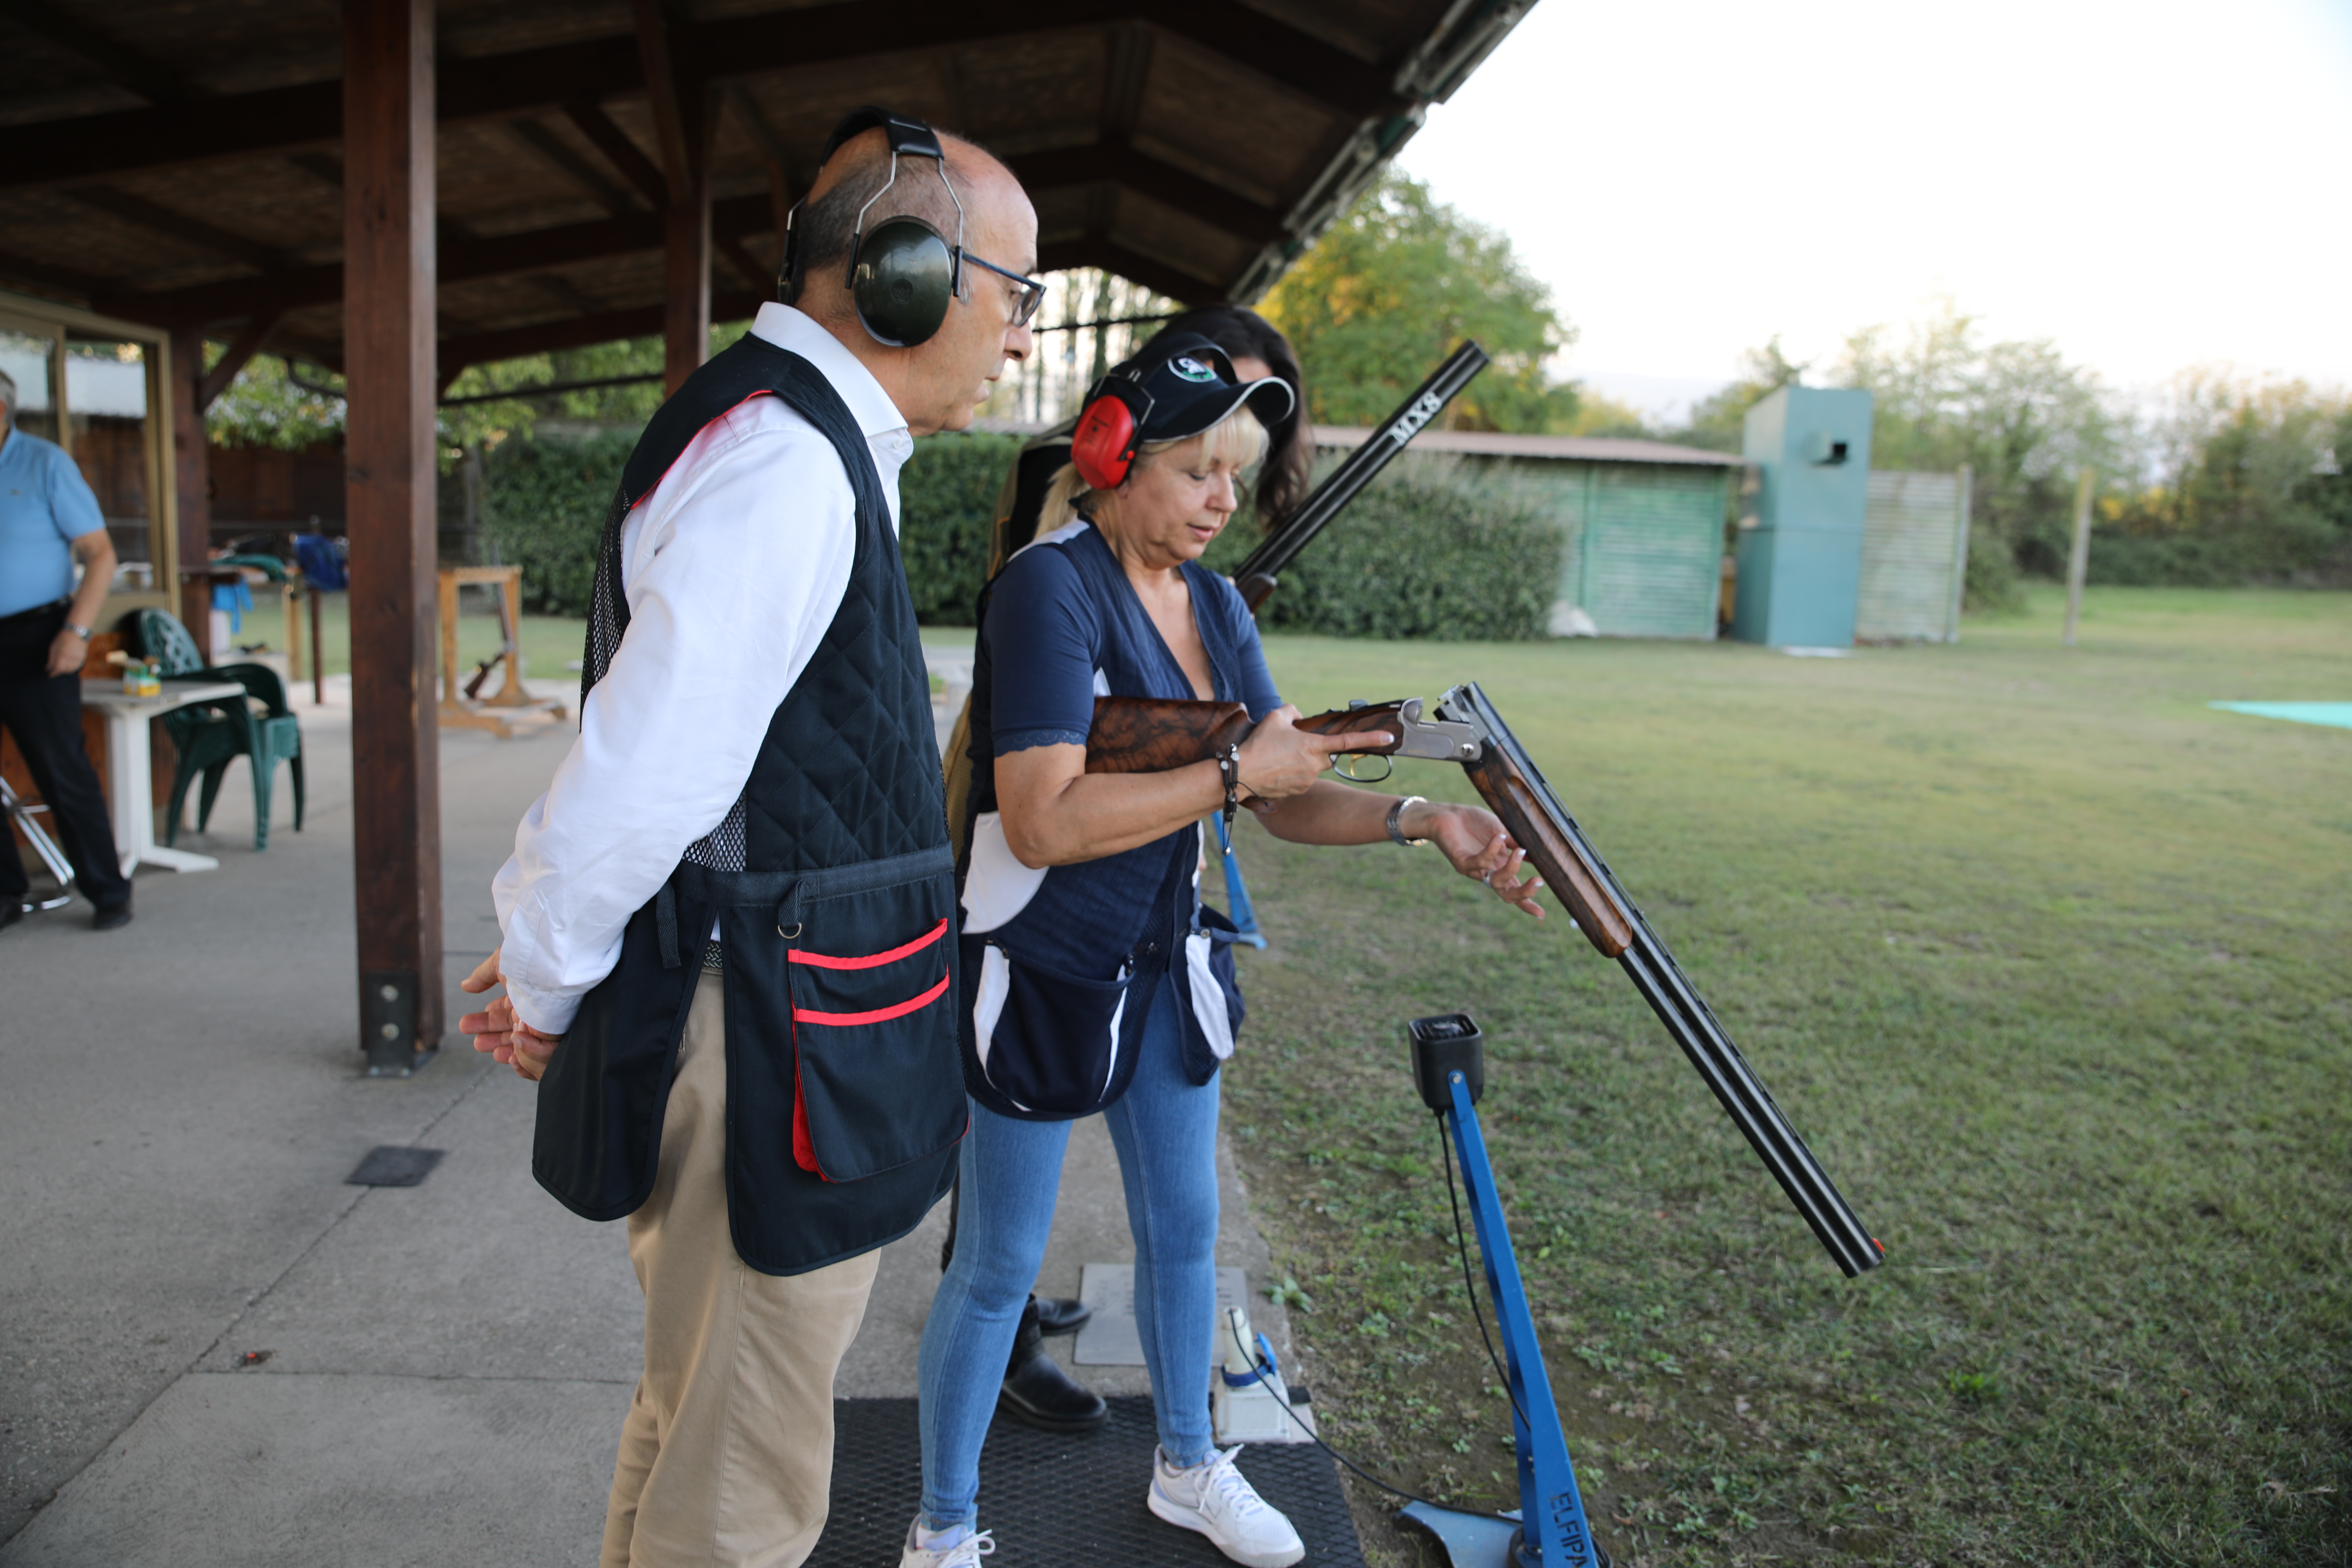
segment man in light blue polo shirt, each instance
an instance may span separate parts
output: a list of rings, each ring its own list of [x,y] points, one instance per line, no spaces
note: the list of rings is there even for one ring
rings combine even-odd
[[[98,501],[70,458],[56,445],[15,428],[18,395],[13,380],[0,372],[0,720],[27,765],[81,889],[95,906],[94,929],[117,930],[131,921],[131,887],[121,868],[105,800],[83,740],[79,681],[96,617],[113,577],[117,559]],[[0,928],[22,919],[29,882],[11,835],[0,858]],[[73,569],[78,562],[84,570],[78,588]]]

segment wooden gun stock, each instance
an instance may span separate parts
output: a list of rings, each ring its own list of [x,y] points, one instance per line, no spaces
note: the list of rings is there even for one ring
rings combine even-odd
[[[1102,697],[1096,700],[1094,721],[1087,742],[1087,773],[1134,773],[1164,772],[1216,757],[1229,747],[1244,742],[1256,727],[1240,702]],[[1298,729],[1324,735],[1387,732],[1389,742],[1349,748],[1369,754],[1397,750],[1400,704],[1391,702],[1335,710],[1298,719]]]
[[[1593,946],[1603,957],[1618,958],[1633,942],[1633,928],[1625,914],[1572,847],[1556,830],[1528,784],[1497,748],[1489,747],[1479,760],[1463,764],[1473,784]]]

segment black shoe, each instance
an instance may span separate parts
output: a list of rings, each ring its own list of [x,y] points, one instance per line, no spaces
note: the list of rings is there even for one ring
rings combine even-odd
[[[1093,1309],[1076,1299],[1033,1297],[1030,1301],[1037,1318],[1041,1333],[1051,1336],[1073,1333],[1091,1318]]]
[[[94,931],[108,931],[121,929],[131,922],[133,916],[131,902],[127,900],[120,905],[96,909],[91,920],[91,926]]]
[[[1108,1407],[1101,1396],[1075,1380],[1044,1352],[1034,1307],[1024,1310],[1000,1394],[998,1411],[1021,1423],[1049,1431],[1081,1432],[1098,1428],[1108,1421]]]
[[[26,910],[21,899],[12,896],[0,898],[0,930],[16,923],[24,918]]]

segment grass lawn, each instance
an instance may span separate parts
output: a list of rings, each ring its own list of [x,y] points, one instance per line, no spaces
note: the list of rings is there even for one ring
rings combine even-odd
[[[527,615],[520,617],[520,637],[527,676],[531,679],[577,682],[578,675],[566,665],[582,658],[585,623],[583,619]],[[470,678],[475,662],[494,653],[501,642],[493,597],[486,589],[468,589],[462,595],[459,625],[460,681]],[[326,670],[331,675],[350,672],[348,595],[330,593],[320,602],[321,640],[326,647]],[[284,652],[285,623],[273,596],[257,615],[247,616],[236,641],[266,641],[272,649]],[[491,673],[485,693],[496,692],[505,677],[503,668]]]
[[[1623,977],[1564,924],[1511,915],[1423,851],[1297,849],[1247,832],[1241,848],[1272,950],[1240,955],[1252,1014],[1226,1084],[1227,1117],[1277,1263],[1313,1305],[1294,1318],[1328,1434],[1392,1479],[1444,1497],[1510,1505],[1508,1417],[1461,1299],[1432,1120],[1410,1090],[1402,1022],[1464,1008],[1487,1030],[1486,1129],[1597,1532],[1622,1563],[1696,1564],[1834,1554],[1894,1563],[2345,1563],[2352,1531],[2352,732],[2214,712],[2210,699],[2352,699],[2352,599],[2341,595],[2102,589],[2090,593],[2078,648],[2059,647],[2060,596],[2041,591],[2020,618],[1969,622],[1964,643],[1806,661],[1733,644],[1391,645],[1273,638],[1268,653],[1286,694],[1307,710],[1480,679],[1891,1256],[1872,1277],[1843,1280]],[[1428,795],[1474,799],[1456,769],[1406,763],[1396,784]],[[1368,1545],[1391,1563],[1417,1551],[1381,1526]]]

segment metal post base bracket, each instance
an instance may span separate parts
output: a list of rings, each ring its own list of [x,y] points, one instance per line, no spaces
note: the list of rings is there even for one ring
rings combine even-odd
[[[416,1038],[417,976],[410,971],[366,971],[361,975],[360,1004],[362,1032],[361,1047],[367,1056],[364,1076],[372,1078],[407,1078],[418,1071],[437,1055],[437,1043],[423,1043]]]

